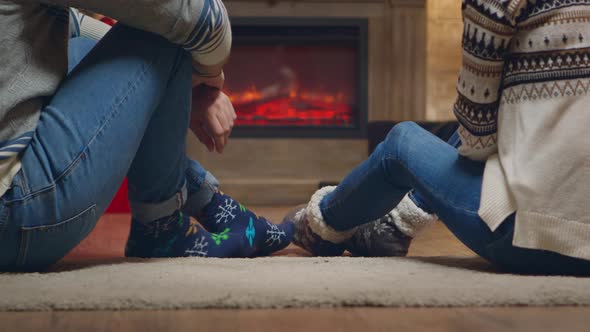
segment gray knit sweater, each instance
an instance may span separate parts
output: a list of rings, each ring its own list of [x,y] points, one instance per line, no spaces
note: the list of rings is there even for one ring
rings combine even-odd
[[[22,168],[18,157],[33,137],[43,106],[47,103],[67,73],[67,48],[70,29],[68,7],[84,8],[112,17],[127,25],[158,34],[190,51],[193,57],[195,72],[205,76],[213,76],[219,74],[222,65],[228,57],[231,45],[231,32],[226,10],[220,0],[50,0],[42,1],[20,0],[8,1],[0,0],[0,93],[0,196],[9,188],[13,177]]]

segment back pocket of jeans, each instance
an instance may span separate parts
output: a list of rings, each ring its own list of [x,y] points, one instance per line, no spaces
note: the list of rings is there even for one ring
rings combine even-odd
[[[40,270],[45,268],[56,262],[62,258],[86,237],[93,229],[97,221],[96,212],[96,205],[92,205],[78,214],[56,224],[30,227],[23,227],[22,232],[21,245],[18,262],[19,267],[25,270]]]

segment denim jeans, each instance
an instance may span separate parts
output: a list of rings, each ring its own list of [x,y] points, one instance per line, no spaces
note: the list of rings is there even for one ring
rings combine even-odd
[[[169,215],[186,201],[187,195],[192,195],[195,203],[204,205],[211,196],[214,189],[207,181],[212,176],[196,162],[188,159],[185,152],[185,143],[190,114],[192,69],[190,54],[159,36],[117,24],[97,45],[94,41],[81,38],[71,39],[69,51],[70,72],[42,111],[34,138],[21,157],[22,168],[13,180],[12,187],[0,200],[0,270],[23,270],[42,269],[59,260],[88,235],[114,196],[125,176],[129,179],[129,197],[134,217],[155,219]]]
[[[368,159],[346,176],[336,189],[322,200],[320,207],[326,222],[336,230],[346,230],[378,218],[391,211],[408,192],[413,190],[412,199],[427,212],[435,213],[454,235],[475,253],[509,272],[523,273],[568,274],[590,274],[590,262],[561,255],[552,252],[513,247],[512,242],[514,231],[514,215],[510,216],[496,231],[492,232],[478,214],[485,163],[470,160],[459,155],[457,150],[458,136],[454,135],[448,143],[441,140],[414,123],[406,122],[396,125]]]

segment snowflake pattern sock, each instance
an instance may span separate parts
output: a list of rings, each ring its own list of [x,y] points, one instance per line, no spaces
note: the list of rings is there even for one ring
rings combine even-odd
[[[204,207],[199,213],[193,216],[208,230],[215,233],[219,233],[228,228],[243,239],[245,243],[253,253],[254,256],[264,256],[285,248],[292,241],[294,230],[294,225],[290,222],[285,222],[281,224],[274,224],[262,217],[258,216],[230,197],[220,192],[216,192],[213,196],[209,204]]]
[[[125,252],[126,257],[141,257],[145,258],[160,257],[185,257],[189,256],[210,257],[252,257],[256,251],[244,240],[241,233],[234,233],[231,228],[227,227],[219,232],[211,233],[204,229],[197,221],[180,211],[176,211],[173,215],[146,223],[132,220],[130,233]]]

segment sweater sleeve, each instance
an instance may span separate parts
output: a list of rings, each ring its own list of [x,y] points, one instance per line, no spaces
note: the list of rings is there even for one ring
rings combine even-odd
[[[74,8],[69,8],[70,16],[70,37],[76,37],[80,36],[90,38],[96,40],[100,40],[109,31],[111,27],[107,24],[91,17],[81,12]]]
[[[127,25],[146,31],[152,32],[167,38],[170,42],[180,45],[191,53],[195,71],[202,76],[216,76],[220,74],[221,68],[229,56],[231,45],[231,28],[226,9],[221,0],[14,0],[18,2],[41,2],[53,5],[86,9],[111,17]]]
[[[454,108],[454,113],[459,123],[458,132],[462,142],[459,153],[464,156],[474,160],[484,160],[497,151],[497,122],[500,100],[500,90],[502,81],[504,65],[509,49],[511,40],[516,31],[515,17],[525,4],[527,0],[511,0],[507,1],[493,0],[464,0],[462,8],[464,29],[462,42],[463,52],[463,61],[457,85],[458,96]]]

